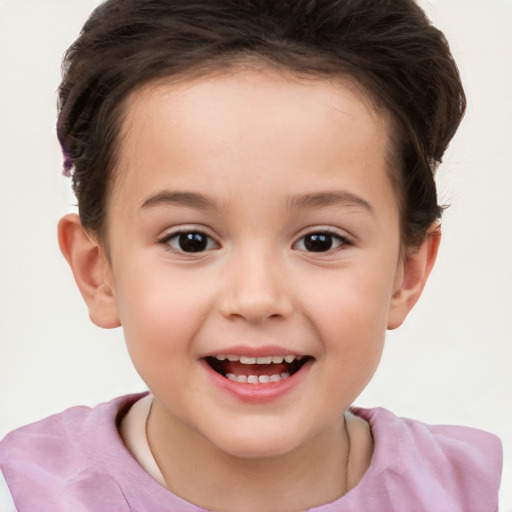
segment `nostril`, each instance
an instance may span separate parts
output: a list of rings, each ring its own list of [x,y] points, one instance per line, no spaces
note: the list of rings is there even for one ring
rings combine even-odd
[[[225,302],[221,308],[221,311],[224,316],[231,319],[242,319],[251,322],[256,323],[268,320],[281,320],[286,318],[290,315],[292,308],[288,300],[284,297],[266,297],[246,296],[239,299],[232,299]]]

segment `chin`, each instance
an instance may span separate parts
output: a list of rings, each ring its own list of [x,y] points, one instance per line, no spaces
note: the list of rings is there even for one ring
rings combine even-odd
[[[241,459],[261,459],[274,458],[287,455],[302,445],[305,441],[290,435],[292,429],[280,427],[275,429],[267,428],[256,428],[251,432],[246,430],[239,435],[234,434],[230,432],[216,439],[209,439],[221,451],[233,457]]]

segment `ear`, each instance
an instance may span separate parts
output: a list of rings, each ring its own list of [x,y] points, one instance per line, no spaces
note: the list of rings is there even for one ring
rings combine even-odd
[[[91,320],[100,327],[107,328],[119,327],[120,323],[114,293],[112,275],[110,265],[101,243],[84,230],[77,214],[70,214],[62,218],[58,225],[58,238],[61,251],[70,266],[77,284],[88,308]]]
[[[397,274],[394,293],[391,301],[388,319],[388,329],[395,329],[403,323],[408,314],[419,299],[436,259],[441,238],[441,229],[439,224],[435,223],[429,230],[422,244],[411,252],[404,256],[400,264]]]

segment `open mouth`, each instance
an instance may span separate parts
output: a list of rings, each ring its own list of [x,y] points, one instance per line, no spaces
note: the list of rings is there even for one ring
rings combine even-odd
[[[206,357],[205,360],[212,369],[227,379],[241,383],[255,384],[262,383],[276,383],[286,379],[299,371],[312,357],[308,356],[288,355],[255,357],[224,354]]]

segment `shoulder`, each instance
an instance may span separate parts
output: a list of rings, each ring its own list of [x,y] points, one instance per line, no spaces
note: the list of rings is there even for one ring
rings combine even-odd
[[[4,466],[11,461],[33,460],[39,457],[43,463],[50,464],[56,456],[66,455],[71,459],[75,450],[82,450],[85,437],[89,437],[92,432],[96,432],[100,438],[104,429],[115,430],[116,417],[131,405],[138,395],[117,398],[107,403],[103,403],[93,408],[82,406],[74,407],[36,422],[17,429],[9,433],[0,443],[0,465]]]
[[[105,494],[111,493],[116,484],[110,481],[107,465],[102,468],[102,461],[110,461],[113,466],[124,448],[117,432],[117,419],[142,395],[129,395],[92,408],[84,407],[75,407],[32,424],[20,428],[8,434],[0,443],[0,467],[15,502],[20,510],[31,510],[31,500],[42,500],[48,510],[61,510],[63,504],[59,502],[59,497],[65,490],[68,496],[80,495],[90,486],[104,490]],[[69,501],[68,506],[73,509],[73,503]]]
[[[384,409],[362,409],[354,408],[352,412],[369,422],[375,441],[375,449],[372,461],[373,470],[378,469],[389,471],[398,476],[399,480],[419,495],[430,496],[430,501],[442,495],[440,503],[445,505],[452,500],[459,508],[441,508],[437,510],[494,511],[498,509],[497,501],[501,475],[502,461],[502,449],[500,440],[494,435],[475,428],[443,425],[430,425],[414,420],[398,417]]]

